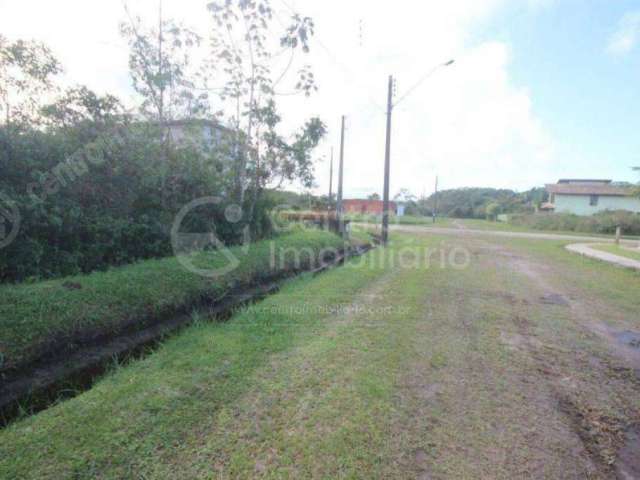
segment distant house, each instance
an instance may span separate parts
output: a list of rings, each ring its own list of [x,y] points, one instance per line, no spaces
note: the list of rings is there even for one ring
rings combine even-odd
[[[181,145],[190,144],[207,148],[223,146],[231,146],[236,139],[233,130],[226,127],[215,121],[203,119],[186,119],[182,120],[175,120],[167,122],[168,134],[170,140],[175,144]]]
[[[383,211],[383,200],[355,199],[343,200],[344,213],[375,215],[382,215]],[[390,213],[395,214],[397,213],[397,206],[395,202],[389,202]]]
[[[550,184],[546,185],[549,196],[549,202],[544,205],[544,210],[552,210],[558,213],[571,213],[579,215],[589,215],[608,210],[625,210],[640,213],[640,198],[633,195],[634,191],[629,187],[615,185],[611,180],[567,179],[562,179],[556,184]]]

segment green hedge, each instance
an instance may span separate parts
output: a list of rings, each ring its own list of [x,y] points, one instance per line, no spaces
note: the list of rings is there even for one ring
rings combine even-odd
[[[241,246],[230,249],[240,262],[236,269],[214,280],[193,274],[181,265],[176,258],[154,259],[106,271],[31,284],[0,286],[0,354],[4,360],[0,370],[14,368],[36,360],[52,348],[69,345],[77,336],[115,334],[126,325],[139,320],[142,325],[158,316],[183,309],[206,298],[218,298],[237,285],[248,285],[295,268],[295,251],[303,248],[317,253],[326,248],[341,248],[345,245],[338,236],[326,232],[302,230],[283,235],[272,241],[265,240],[251,244],[247,252]],[[196,260],[198,268],[223,268],[229,261],[220,251],[202,253]],[[308,263],[310,255],[301,255],[301,261]]]
[[[554,214],[516,215],[512,215],[510,219],[511,224],[540,230],[576,232],[602,234],[614,234],[617,226],[621,227],[624,235],[640,235],[640,214],[624,211],[606,211],[590,216],[580,216],[572,214],[564,214],[560,213]]]
[[[160,131],[152,126],[124,124],[114,125],[80,125],[70,129],[42,131],[24,128],[0,126],[0,207],[17,206],[21,216],[19,235],[10,245],[0,249],[0,282],[16,282],[47,279],[101,270],[146,259],[172,255],[169,231],[176,216],[182,207],[197,198],[212,196],[229,199],[233,181],[229,166],[233,159],[222,150],[207,151],[187,145],[161,148]],[[255,207],[253,217],[243,216],[238,223],[230,223],[225,217],[225,203],[200,207],[186,216],[184,228],[197,232],[211,231],[213,225],[219,238],[228,244],[239,243],[244,229],[249,224],[255,239],[270,235],[270,223],[265,219],[269,201],[263,198]],[[248,194],[242,211],[247,212],[252,195]],[[4,220],[0,214],[0,230]]]

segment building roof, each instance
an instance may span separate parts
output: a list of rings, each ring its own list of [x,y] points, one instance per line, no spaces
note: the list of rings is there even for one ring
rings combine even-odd
[[[633,194],[632,188],[612,185],[608,183],[582,182],[584,183],[569,183],[547,184],[546,187],[547,191],[551,194],[570,195],[590,195],[613,196],[629,196]]]
[[[363,204],[375,204],[379,203],[382,204],[384,200],[368,199],[344,199],[342,203]],[[389,200],[389,203],[395,205],[399,202]]]
[[[611,184],[613,180],[607,179],[560,179],[557,184],[590,184],[588,185],[595,184]]]

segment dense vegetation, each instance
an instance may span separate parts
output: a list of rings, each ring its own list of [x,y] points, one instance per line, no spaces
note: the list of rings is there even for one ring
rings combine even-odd
[[[541,230],[576,232],[604,234],[614,234],[619,225],[622,229],[623,234],[628,235],[640,235],[640,214],[636,214],[628,211],[606,211],[590,216],[580,216],[572,214],[563,214],[559,213],[551,214],[517,215],[510,216],[510,222],[514,225],[526,227]]]
[[[441,191],[425,199],[410,199],[407,203],[406,213],[412,215],[432,216],[434,209],[438,211],[438,215],[456,218],[474,218],[481,219],[494,216],[501,213],[533,212],[537,206],[545,200],[547,195],[545,189],[537,188],[521,193],[505,189],[481,188],[461,188]]]
[[[190,272],[174,257],[150,260],[101,272],[30,284],[0,286],[0,317],[2,321],[0,332],[0,359],[5,359],[0,371],[32,361],[52,347],[65,349],[75,338],[87,334],[95,336],[113,334],[134,320],[140,327],[162,315],[186,308],[204,299],[221,298],[231,289],[240,285],[250,285],[270,277],[299,268],[306,268],[317,262],[318,254],[324,249],[342,249],[344,245],[338,236],[322,231],[299,231],[279,236],[277,240],[252,243],[247,250],[240,246],[229,249],[238,261],[234,269],[212,279]],[[226,267],[230,261],[221,251],[200,252],[193,261],[197,268],[214,271]],[[296,253],[304,252],[296,258]]]
[[[86,128],[80,126],[43,131],[14,127],[0,128],[0,190],[18,206],[21,217],[20,230],[15,240],[0,251],[0,281],[19,281],[31,277],[47,278],[88,272],[152,257],[161,257],[171,254],[170,229],[174,218],[181,207],[195,198],[225,193],[231,180],[225,174],[225,159],[214,152],[206,152],[187,146],[164,149],[166,155],[160,155],[159,131],[149,126],[115,125],[111,126],[92,124]],[[194,209],[186,219],[183,227],[202,232],[209,231],[214,224],[218,237],[228,243],[237,242],[240,231],[248,222],[230,223],[225,218],[225,202]],[[264,217],[265,200],[258,207],[250,223],[255,238],[268,234],[269,224]]]
[[[225,243],[239,243],[249,231],[255,240],[271,233],[267,210],[279,202],[271,194],[292,181],[310,188],[314,179],[312,153],[326,132],[322,120],[312,116],[292,131],[283,132],[274,84],[304,96],[315,91],[313,72],[295,51],[309,52],[314,23],[310,18],[294,15],[276,25],[268,1],[209,1],[203,10],[220,28],[212,29],[210,43],[174,20],[162,18],[150,28],[128,11],[120,30],[129,47],[129,63],[132,86],[137,95],[137,105],[124,105],[113,95],[100,96],[83,86],[64,89],[58,83],[63,67],[45,44],[0,37],[0,283],[44,279],[98,270],[172,253],[170,232],[177,213],[196,198],[213,197],[225,200],[191,211],[182,227],[187,231],[213,232]],[[208,142],[196,128],[188,142],[174,141],[171,128],[177,121],[197,124],[203,121],[224,126]],[[274,51],[291,53],[291,73],[273,72],[267,58],[274,58]],[[206,79],[215,78],[220,87],[213,95]],[[226,207],[235,205],[229,216]]]

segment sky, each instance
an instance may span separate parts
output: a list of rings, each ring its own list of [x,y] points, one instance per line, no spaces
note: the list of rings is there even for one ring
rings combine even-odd
[[[328,190],[329,157],[332,146],[338,157],[340,117],[346,115],[345,170],[345,198],[382,192],[384,160],[386,91],[389,74],[396,78],[396,106],[393,111],[391,182],[392,195],[404,187],[418,196],[432,193],[436,175],[441,188],[492,187],[524,190],[563,178],[609,178],[619,181],[640,181],[630,167],[640,164],[640,108],[640,0],[454,0],[444,1],[309,0],[271,0],[278,16],[284,18],[296,11],[313,18],[317,27],[306,63],[312,64],[320,90],[310,98],[283,96],[281,108],[286,129],[292,129],[311,116],[320,116],[330,128],[327,138],[317,150],[317,194]],[[118,23],[126,18],[122,1],[60,0],[56,2],[0,0],[0,32],[10,38],[38,39],[48,44],[66,68],[64,82],[84,84],[97,91],[115,93],[131,104],[135,102],[128,73],[126,43],[119,37]],[[164,15],[174,17],[204,34],[210,30],[205,0],[163,0]],[[127,0],[130,9],[147,21],[155,23],[158,0]],[[436,67],[451,59],[456,61],[449,67]]]

